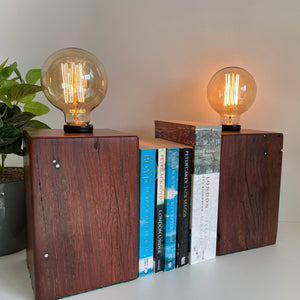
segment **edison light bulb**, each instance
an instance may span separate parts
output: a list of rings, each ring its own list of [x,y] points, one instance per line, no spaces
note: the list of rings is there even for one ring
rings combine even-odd
[[[207,93],[209,102],[213,109],[219,113],[221,118],[222,129],[230,131],[239,131],[241,128],[239,124],[240,115],[249,109],[255,100],[256,92],[256,86],[254,78],[252,77],[250,73],[243,69],[238,67],[229,67],[218,71],[211,79],[208,85]]]
[[[90,124],[90,112],[103,101],[107,88],[107,78],[105,70],[100,61],[92,54],[84,50],[76,48],[65,48],[54,53],[47,59],[42,68],[41,75],[41,84],[45,95],[50,102],[64,113],[66,125],[64,127],[65,132],[91,132],[94,127]]]

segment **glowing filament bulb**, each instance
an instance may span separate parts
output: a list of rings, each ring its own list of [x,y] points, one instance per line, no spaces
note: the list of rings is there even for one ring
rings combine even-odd
[[[66,123],[64,127],[65,132],[80,133],[85,133],[92,132],[93,127],[90,123],[90,117],[91,111],[101,103],[106,93],[107,87],[107,78],[105,70],[101,62],[92,54],[82,49],[74,48],[65,48],[53,53],[45,62],[42,68],[41,83],[44,93],[50,102],[64,113]]]
[[[230,74],[226,73],[225,75],[225,79],[224,98],[224,105],[227,106],[234,106],[238,105],[239,91],[239,74]]]
[[[81,63],[77,64],[71,62],[69,63],[62,63],[61,65],[62,81],[62,85],[64,93],[64,99],[65,103],[73,103],[74,107],[76,107],[78,103],[84,103],[85,99],[84,97],[86,90],[86,81],[83,72],[83,68]]]
[[[223,131],[224,130],[236,131],[240,130],[239,119],[241,114],[248,110],[254,101],[256,93],[256,87],[255,80],[249,72],[239,67],[228,67],[217,71],[208,83],[207,94],[209,102],[212,107],[220,116]]]

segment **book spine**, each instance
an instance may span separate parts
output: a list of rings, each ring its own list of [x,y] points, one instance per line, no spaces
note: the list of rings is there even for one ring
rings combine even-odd
[[[164,232],[165,240],[165,265],[164,270],[167,271],[171,270],[175,268],[176,246],[176,238],[177,216],[178,185],[179,163],[179,150],[177,147],[172,149],[167,149],[166,154],[165,196],[165,211],[164,215],[165,219],[165,228]]]
[[[190,263],[193,264],[214,258],[216,255],[217,229],[218,203],[219,182],[220,164],[221,136],[221,128],[218,126],[204,127],[196,127],[196,139],[194,155],[193,193],[192,194],[192,211],[191,234],[191,248]]]
[[[165,183],[165,170],[166,148],[157,149],[157,169],[156,192],[156,200],[155,223],[155,236],[154,257],[154,271],[159,272],[164,270],[164,205]]]
[[[178,202],[177,225],[177,233],[176,256],[176,267],[181,267],[185,265],[189,262],[189,247],[190,215],[191,189],[192,161],[193,153],[192,148],[184,148],[180,150],[179,174],[178,193]]]
[[[140,225],[139,248],[139,277],[144,276],[153,273],[153,263],[154,231],[154,220],[155,198],[155,189],[156,167],[156,149],[140,149]]]

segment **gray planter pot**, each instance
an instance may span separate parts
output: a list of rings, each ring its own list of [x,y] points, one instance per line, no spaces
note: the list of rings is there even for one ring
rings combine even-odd
[[[25,236],[25,212],[24,189],[24,180],[19,181],[0,183],[0,256],[10,254],[21,250],[25,248],[26,241]]]

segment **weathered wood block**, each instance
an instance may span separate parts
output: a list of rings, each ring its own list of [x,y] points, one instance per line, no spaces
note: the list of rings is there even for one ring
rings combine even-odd
[[[217,253],[218,255],[264,246],[276,243],[278,220],[280,188],[282,159],[283,137],[282,133],[277,133],[249,130],[243,130],[240,132],[222,132],[219,199],[218,232]]]
[[[90,134],[66,134],[61,130],[25,131],[24,141],[25,149],[24,163],[25,167],[25,183],[27,222],[27,259],[35,295],[37,300],[51,300],[71,295],[136,278],[138,274],[139,186],[138,170],[139,166],[138,153],[138,137],[111,130],[96,130]]]

